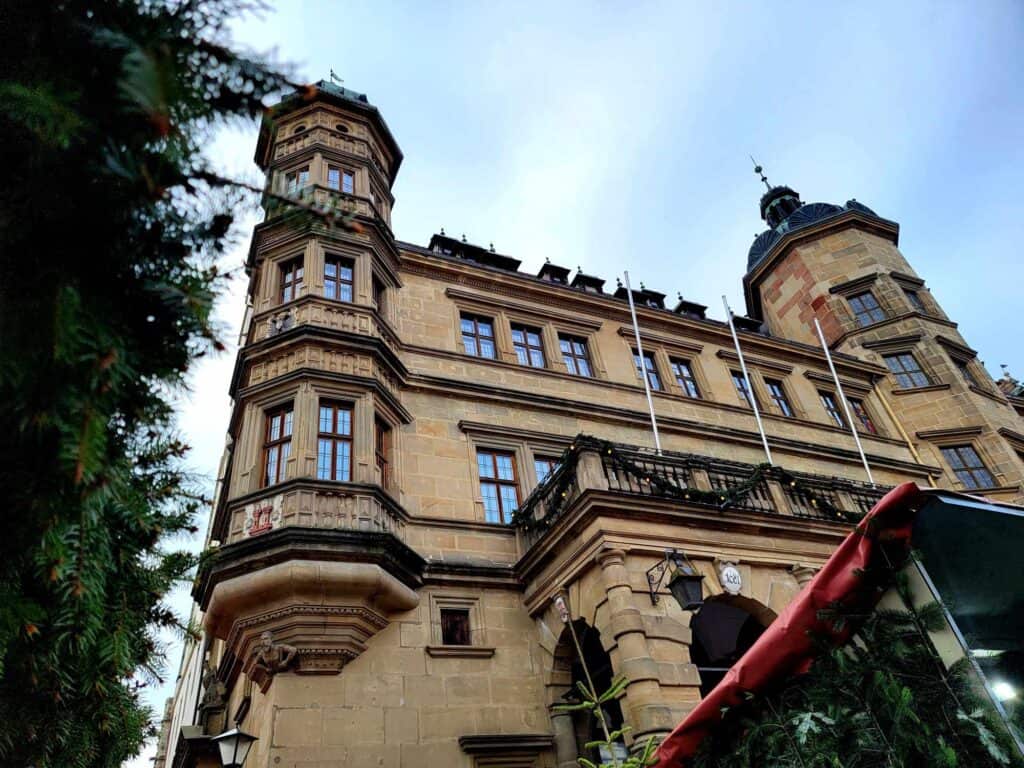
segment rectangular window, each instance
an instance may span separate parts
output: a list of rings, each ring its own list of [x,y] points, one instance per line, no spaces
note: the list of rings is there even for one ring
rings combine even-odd
[[[863,429],[868,433],[878,435],[878,430],[870,416],[863,401],[855,398],[846,398],[854,417],[860,424]]]
[[[940,447],[941,453],[960,481],[967,489],[990,488],[995,486],[995,480],[975,450],[971,445]]]
[[[385,290],[384,285],[375,275],[372,279],[372,288],[373,300],[379,313],[384,314],[385,312]]]
[[[780,380],[765,378],[764,382],[771,400],[783,416],[790,417],[794,417],[794,412],[792,407],[786,396],[783,384]]]
[[[334,166],[328,166],[328,181],[327,185],[330,189],[338,190],[351,195],[354,191],[354,175],[352,171]]]
[[[914,290],[904,289],[905,295],[909,303],[913,308],[914,310],[924,314],[926,313],[926,309],[922,300],[918,292]]]
[[[291,196],[295,196],[304,188],[309,184],[309,167],[305,166],[285,174],[285,194]]]
[[[848,300],[858,325],[862,327],[884,320],[886,316],[871,291],[867,291],[850,297]]]
[[[541,337],[541,330],[519,325],[512,325],[511,330],[514,349],[520,365],[542,368],[545,367],[545,359]]]
[[[493,523],[508,523],[519,504],[518,489],[514,455],[510,453],[480,449],[477,453],[478,469],[486,521]]]
[[[281,263],[280,271],[281,277],[279,294],[281,303],[288,302],[302,295],[304,287],[304,262],[302,257]]]
[[[319,409],[318,444],[317,453],[317,479],[347,482],[351,480],[352,450],[352,410],[350,406],[336,403],[321,402]]]
[[[551,473],[555,471],[559,463],[557,459],[549,457],[535,457],[534,462],[538,484],[543,483]]]
[[[633,350],[633,355],[637,376],[642,377],[646,374],[648,383],[651,390],[660,391],[662,387],[652,353],[645,353],[642,360],[636,350]]]
[[[348,302],[353,302],[354,286],[354,266],[353,261],[329,255],[325,258],[324,273],[324,298]]]
[[[290,403],[267,412],[264,437],[263,486],[269,486],[281,482],[285,479],[286,463],[290,454],[290,447],[293,429],[293,408]]]
[[[390,487],[391,475],[390,463],[391,447],[391,426],[378,418],[375,422],[375,461],[379,474],[381,487]]]
[[[495,350],[493,324],[491,319],[477,316],[462,314],[460,321],[463,345],[466,353],[474,356],[493,359],[496,355]]]
[[[748,407],[753,407],[753,396],[748,383],[741,371],[732,370],[730,373],[735,388],[740,397]]]
[[[838,406],[834,393],[819,390],[819,396],[823,406],[831,421],[837,426],[841,428],[845,427],[845,420],[841,411]]]
[[[445,645],[471,646],[470,615],[469,609],[450,609],[442,608],[440,611],[442,642]]]
[[[967,384],[976,387],[981,387],[971,370],[969,361],[956,358],[952,358],[961,376]]]
[[[570,374],[586,377],[592,377],[592,372],[588,352],[586,339],[560,334],[559,339],[560,348],[566,368]]]
[[[899,353],[891,355],[884,356],[884,361],[896,380],[899,387],[906,389],[929,386],[931,381],[921,368],[916,359],[911,353]]]
[[[700,399],[701,395],[695,378],[692,369],[690,362],[678,359],[673,359],[670,362],[672,372],[677,382],[687,396],[696,399]]]

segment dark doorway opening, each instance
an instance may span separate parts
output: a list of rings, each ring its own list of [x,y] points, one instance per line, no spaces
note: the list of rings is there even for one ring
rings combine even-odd
[[[753,644],[766,628],[756,616],[737,605],[721,600],[712,599],[705,602],[691,622],[692,642],[690,649],[691,661],[697,666],[701,682],[701,697],[706,696],[721,680],[729,669]]]

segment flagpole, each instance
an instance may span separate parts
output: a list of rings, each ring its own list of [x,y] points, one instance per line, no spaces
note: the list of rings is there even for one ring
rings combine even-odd
[[[814,323],[834,381],[836,386],[837,394],[841,402],[861,459],[869,481],[874,487],[875,483],[854,422],[849,404],[844,394],[840,380],[837,374],[829,348],[817,317],[814,317]]]
[[[640,359],[640,372],[644,385],[657,454],[662,453],[660,440],[655,413],[642,345],[632,292],[629,279],[628,270],[624,274],[626,291],[629,304],[637,348]]]
[[[733,321],[733,314],[724,295],[722,299],[741,369],[749,391],[749,398],[760,434],[768,464],[773,464],[772,457],[764,429],[756,396],[753,387],[753,383],[748,372]]]

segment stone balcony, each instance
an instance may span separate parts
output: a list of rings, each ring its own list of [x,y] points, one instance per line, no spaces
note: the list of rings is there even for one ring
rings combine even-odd
[[[307,294],[291,302],[254,315],[248,330],[248,344],[256,343],[301,326],[311,326],[381,339],[389,349],[397,354],[399,347],[398,337],[391,327],[372,307],[358,304],[327,299],[313,294]]]
[[[610,443],[581,435],[576,438],[561,465],[525,499],[516,517],[526,552],[542,539],[588,491],[671,502],[696,510],[710,510],[726,515],[730,513],[759,515],[849,526],[859,520],[889,489],[840,478],[797,473],[766,465],[751,465],[692,454],[664,452],[660,455],[649,449]]]

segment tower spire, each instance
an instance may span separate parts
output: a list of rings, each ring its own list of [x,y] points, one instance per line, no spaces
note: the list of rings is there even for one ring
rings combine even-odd
[[[750,157],[754,166],[754,172],[760,176],[760,180],[765,184],[766,188],[770,190],[771,187],[766,176],[763,172],[763,168],[755,160],[751,154]]]

